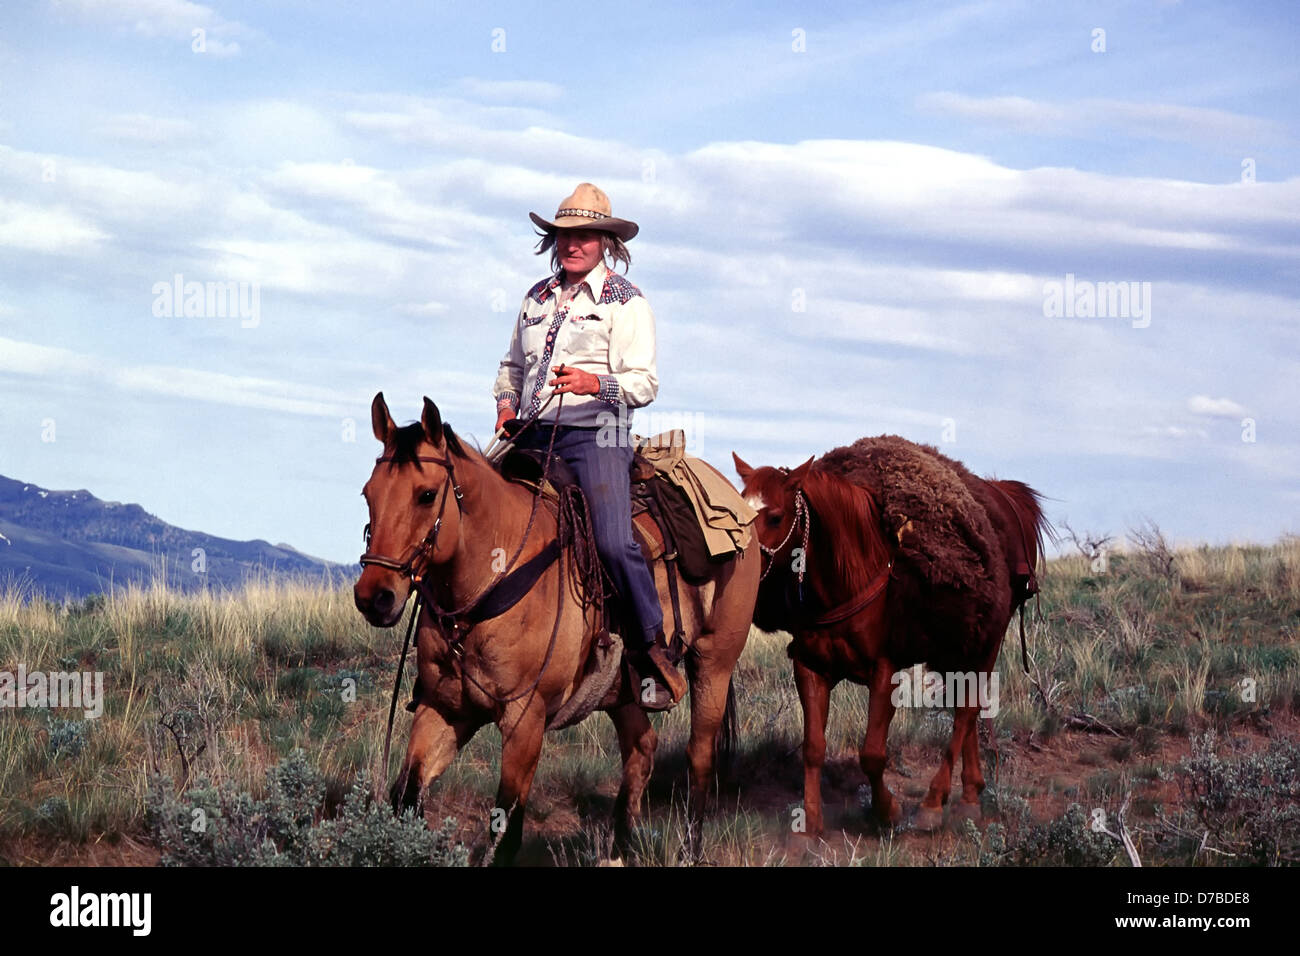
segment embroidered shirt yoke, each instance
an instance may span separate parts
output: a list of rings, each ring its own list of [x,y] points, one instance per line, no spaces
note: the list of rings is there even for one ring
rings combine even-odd
[[[564,392],[563,425],[599,425],[601,412],[618,411],[620,404],[629,410],[647,405],[657,396],[656,347],[654,315],[647,301],[631,282],[599,263],[573,291],[562,287],[563,270],[535,284],[525,297],[512,334],[510,346],[500,364],[493,391],[498,407],[512,407],[524,418],[537,412],[554,390],[546,383],[555,376],[553,370],[562,364],[598,375],[601,391],[591,396]],[[539,420],[554,421],[559,397],[547,407]]]

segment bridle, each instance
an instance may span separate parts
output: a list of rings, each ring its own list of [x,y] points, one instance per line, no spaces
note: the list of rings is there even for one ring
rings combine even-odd
[[[760,575],[760,584],[778,563],[776,557],[790,542],[798,529],[802,527],[800,559],[797,564],[797,598],[794,604],[802,606],[804,577],[809,557],[809,543],[812,512],[802,488],[797,488],[794,497],[794,516],[789,530],[781,542],[772,548],[759,542],[760,551],[769,558],[768,566]],[[811,619],[807,622],[810,627],[817,627],[840,623],[865,609],[884,593],[890,578],[893,563],[892,558],[882,570],[875,575],[861,596],[836,606]],[[777,469],[785,476],[789,476],[789,468]]]
[[[808,548],[810,527],[809,512],[803,490],[796,489],[794,503],[795,516],[785,537],[777,546],[769,547],[759,542],[760,551],[769,557],[769,564],[760,577],[760,585],[776,564],[775,557],[790,541],[799,526],[803,525],[802,546],[802,554],[805,560],[799,563],[798,578],[800,586],[802,586]],[[780,469],[784,472],[788,473],[786,469]]]
[[[416,562],[422,562],[425,557],[435,551],[449,494],[444,491],[438,513],[432,528],[422,541],[408,549],[408,555],[401,561],[369,550],[371,535],[371,526],[368,522],[362,532],[367,549],[358,560],[361,566],[374,565],[386,568],[418,582],[422,576],[417,570],[421,571]],[[415,456],[414,461],[432,463],[443,466],[447,470],[449,479],[445,487],[450,488],[457,501],[459,510],[463,494],[455,476],[454,465],[451,459],[429,456]],[[396,461],[395,456],[385,455],[376,459],[376,464]]]
[[[428,561],[436,550],[448,499],[454,495],[460,513],[463,493],[455,475],[452,459],[429,456],[415,456],[407,460],[434,463],[447,469],[448,476],[439,509],[432,528],[420,542],[412,547],[403,560],[367,550],[358,561],[362,566],[375,565],[394,571],[409,579],[417,595],[407,639],[408,646],[411,630],[424,606],[442,627],[451,652],[462,664],[462,672],[482,692],[497,703],[508,703],[526,696],[538,685],[552,656],[558,625],[553,631],[545,660],[536,680],[522,692],[508,697],[498,697],[481,685],[463,666],[464,642],[474,625],[473,614],[497,585],[510,574],[523,551],[531,534],[541,495],[534,495],[527,525],[514,554],[474,596],[459,607],[447,609],[440,604],[425,579]],[[395,461],[394,456],[387,455],[376,458],[376,464]],[[363,534],[368,548],[371,534],[368,523]],[[559,548],[559,558],[563,575],[563,548]],[[548,468],[543,469],[543,481],[547,475]]]
[[[362,533],[367,550],[358,561],[363,567],[372,564],[395,571],[411,579],[437,617],[454,618],[472,611],[487,593],[508,574],[523,551],[533,526],[540,495],[534,496],[528,523],[518,548],[507,564],[477,596],[462,607],[449,611],[442,609],[425,590],[422,583],[423,573],[416,563],[435,550],[448,496],[444,493],[437,517],[431,530],[406,559],[401,561],[369,550],[371,527],[368,522]],[[447,470],[449,479],[447,485],[454,492],[459,512],[463,494],[456,479],[454,463],[451,457],[415,456],[402,461],[428,462],[442,466]],[[535,414],[529,418],[511,440],[517,440],[519,434],[535,423],[557,393],[553,393]],[[541,483],[545,482],[549,475],[549,469],[555,436],[553,431],[543,469]],[[376,458],[376,464],[396,461],[396,456],[387,455]],[[561,392],[557,406],[557,419],[563,407],[564,396]]]

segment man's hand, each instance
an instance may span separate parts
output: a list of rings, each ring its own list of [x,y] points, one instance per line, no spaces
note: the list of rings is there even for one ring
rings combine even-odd
[[[516,411],[508,406],[500,408],[495,428],[495,432],[499,433],[505,423],[516,418]]]
[[[600,390],[600,381],[596,375],[585,371],[561,365],[556,368],[556,377],[547,383],[554,387],[558,393],[586,394],[598,394]]]

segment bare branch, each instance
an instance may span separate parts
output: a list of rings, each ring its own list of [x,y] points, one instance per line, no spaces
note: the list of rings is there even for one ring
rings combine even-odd
[[[1138,527],[1130,529],[1128,536],[1142,562],[1149,570],[1157,575],[1172,581],[1176,576],[1174,552],[1156,523],[1151,518],[1145,518]]]
[[[1126,791],[1116,820],[1119,829],[1118,833],[1104,826],[1100,827],[1100,831],[1121,842],[1129,858],[1131,865],[1136,868],[1141,868],[1142,864],[1133,841],[1126,824],[1126,818],[1131,800],[1131,791]]]
[[[1067,717],[1064,722],[1067,727],[1093,732],[1102,731],[1121,738],[1125,736],[1094,716],[1086,713],[1077,713]]]
[[[1061,520],[1060,526],[1064,531],[1061,539],[1070,541],[1080,553],[1084,557],[1092,561],[1100,557],[1114,540],[1113,535],[1103,535],[1099,533],[1086,531],[1081,535],[1075,532],[1066,520]]]

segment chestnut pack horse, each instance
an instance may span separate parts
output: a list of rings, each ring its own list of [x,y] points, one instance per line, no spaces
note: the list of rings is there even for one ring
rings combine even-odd
[[[477,860],[495,843],[493,862],[509,862],[521,844],[524,815],[547,724],[576,690],[602,622],[574,579],[574,547],[556,548],[557,518],[530,489],[505,479],[483,454],[463,443],[426,397],[421,422],[397,427],[380,392],[372,402],[372,431],[384,450],[363,490],[370,516],[368,547],[353,595],[359,611],[376,627],[397,625],[418,578],[425,601],[417,628],[417,699],[406,755],[392,793],[396,807],[421,806],[425,792],[481,727],[494,723],[503,737],[499,787]],[[688,746],[691,853],[698,857],[701,815],[713,772],[717,742],[727,709],[731,676],[749,633],[760,571],[757,536],[751,536],[748,549],[698,587],[679,581],[681,620],[690,646],[685,658],[690,686],[691,728]],[[614,811],[614,853],[624,853],[639,815],[656,748],[656,732],[621,675],[601,704],[615,725],[624,771]],[[514,604],[485,618],[473,613],[479,601],[511,570],[504,556],[513,555],[520,568],[547,550],[559,553]],[[655,562],[655,578],[662,600],[667,580],[662,562]],[[436,599],[437,615],[428,607],[430,595]]]
[[[794,470],[750,466],[733,454],[747,500],[759,513],[756,524],[767,562],[756,607],[755,623],[766,631],[785,630],[793,635],[790,654],[804,718],[804,803],[808,836],[820,836],[824,829],[821,787],[830,692],[841,679],[869,686],[868,723],[859,761],[871,784],[874,810],[880,822],[889,826],[902,820],[902,810],[883,780],[888,730],[895,708],[894,673],[920,663],[939,673],[992,673],[1011,616],[1037,588],[1032,574],[1042,547],[1042,534],[1052,532],[1041,511],[1038,493],[1021,482],[985,480],[964,472],[973,498],[987,515],[995,539],[982,543],[989,598],[978,613],[969,613],[970,633],[921,636],[902,619],[918,610],[898,601],[891,573],[899,539],[886,533],[876,493],[817,466],[812,458]],[[967,706],[956,707],[952,735],[914,821],[918,829],[933,829],[941,823],[955,761],[962,757],[962,795],[955,813],[979,819],[979,796],[985,785],[980,765],[977,719],[980,706],[967,700]],[[798,592],[792,587],[796,569],[804,571]]]

